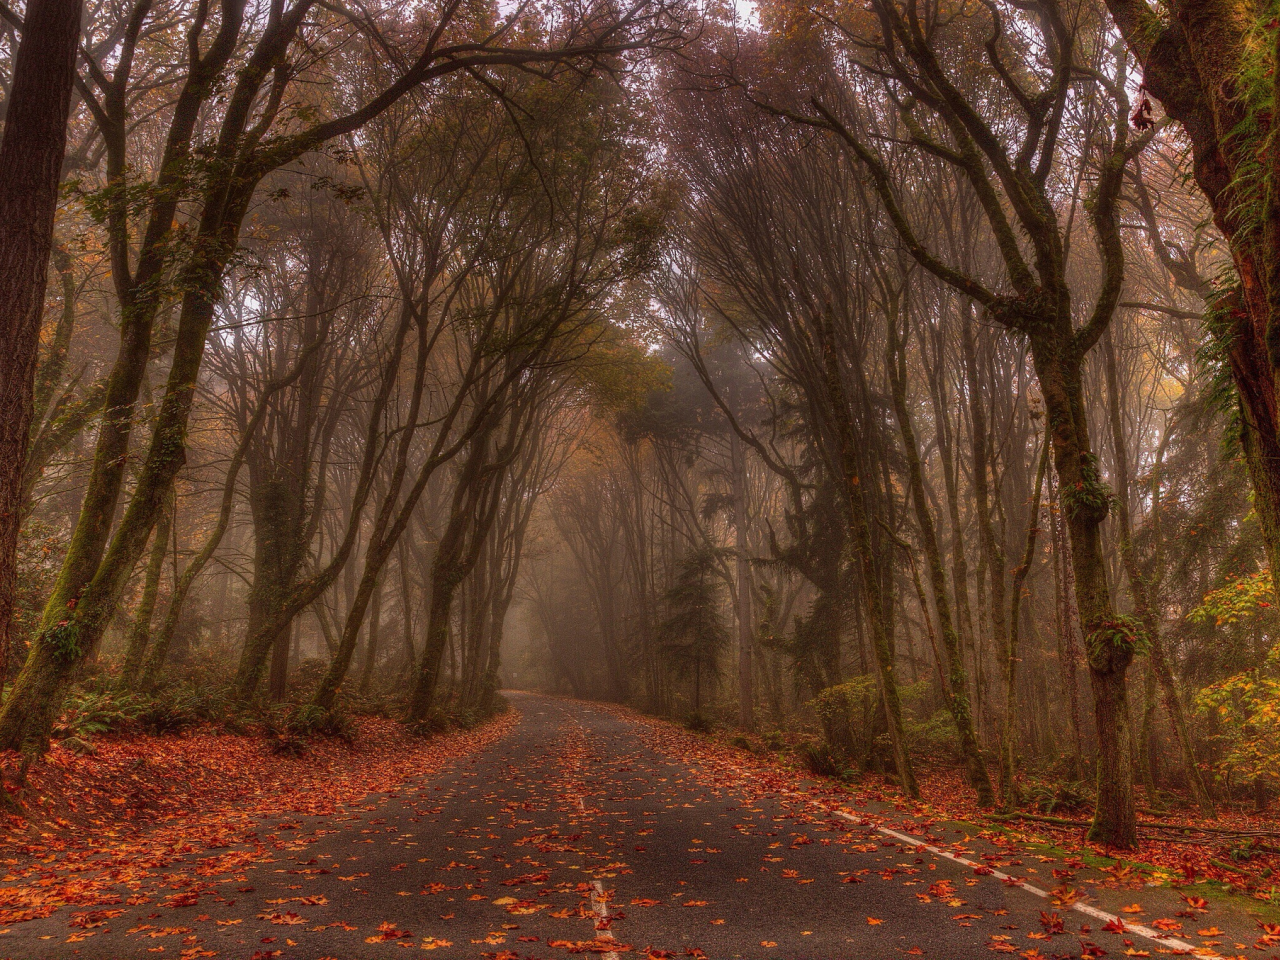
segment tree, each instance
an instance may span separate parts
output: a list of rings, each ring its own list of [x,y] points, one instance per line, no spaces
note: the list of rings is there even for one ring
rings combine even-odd
[[[1143,95],[1134,114],[1135,126],[1154,123],[1148,92],[1161,102],[1167,115],[1180,124],[1192,147],[1194,179],[1211,206],[1214,222],[1229,246],[1235,274],[1214,292],[1207,326],[1227,356],[1244,422],[1243,444],[1273,576],[1280,585],[1280,360],[1280,143],[1275,135],[1275,75],[1280,54],[1272,12],[1263,5],[1232,6],[1216,0],[1175,0],[1160,9],[1142,0],[1107,0],[1107,5],[1132,54],[1143,68]]]
[[[904,249],[925,269],[973,301],[995,321],[1027,338],[1046,407],[1055,468],[1063,499],[1099,734],[1098,801],[1090,836],[1120,849],[1137,846],[1137,832],[1127,720],[1126,672],[1141,644],[1137,625],[1114,611],[1106,575],[1101,532],[1110,498],[1092,449],[1083,386],[1084,361],[1110,322],[1122,293],[1125,258],[1116,206],[1127,166],[1151,137],[1151,130],[1130,137],[1124,52],[1112,51],[1110,73],[1085,67],[1111,102],[1110,137],[1097,130],[1096,184],[1088,208],[1103,277],[1088,315],[1077,325],[1068,266],[1069,236],[1049,178],[1063,161],[1060,149],[1080,62],[1101,53],[1102,30],[1086,34],[1072,27],[1057,0],[1036,2],[1034,15],[995,4],[945,23],[937,11],[922,21],[910,6],[889,0],[874,0],[870,22],[850,18],[831,21],[832,56],[862,71],[867,86],[818,88],[805,103],[772,107],[800,122],[832,130],[866,172]],[[924,239],[913,219],[913,202],[898,176],[883,125],[888,124],[927,166],[951,169],[974,199],[1000,259],[998,284],[983,277],[972,260],[949,261]],[[964,33],[982,31],[991,97],[976,89]],[[1014,20],[1019,30],[1033,31],[1046,56],[1036,59],[1009,31]],[[854,97],[878,87],[884,91],[884,113],[858,105]],[[1015,142],[997,132],[996,124],[1013,116],[1021,135]]]
[[[680,561],[676,578],[663,597],[668,614],[661,626],[661,643],[679,676],[693,676],[693,715],[701,717],[703,684],[718,681],[721,676],[721,657],[731,638],[720,611],[718,559],[713,550],[704,549],[691,552]]]
[[[135,240],[127,111],[135,42],[151,11],[151,0],[138,0],[130,9],[123,46],[109,77],[101,64],[91,63],[91,78],[102,98],[88,101],[104,141],[108,176],[99,200],[107,227],[121,313],[120,350],[107,381],[104,411],[87,490],[63,568],[26,662],[0,715],[0,747],[43,749],[68,673],[97,647],[131,571],[146,546],[167,492],[185,459],[185,437],[208,334],[227,268],[239,246],[241,229],[259,185],[268,174],[355,131],[422,86],[458,72],[476,76],[509,67],[591,70],[674,36],[666,6],[594,7],[577,12],[549,31],[521,7],[507,21],[477,26],[450,0],[425,24],[418,53],[392,59],[405,65],[384,78],[374,69],[372,92],[355,91],[357,106],[336,98],[324,120],[286,94],[315,73],[309,45],[323,35],[325,45],[361,35],[362,23],[331,23],[331,12],[313,18],[314,0],[273,5],[264,18],[250,17],[244,0],[227,0],[215,22],[201,5],[190,20],[179,92],[169,114],[164,150],[145,201],[145,228]],[[157,319],[170,294],[179,302],[172,361],[137,481],[120,520],[116,523],[136,405],[148,364]],[[206,141],[197,137],[197,128],[218,131]],[[533,44],[512,42],[518,28]],[[188,213],[190,227],[178,217],[181,208]]]
[[[21,38],[14,56],[12,79],[4,105],[4,127],[0,142],[0,359],[0,519],[0,664],[7,663],[13,600],[16,588],[16,550],[24,496],[24,473],[32,421],[35,377],[48,267],[53,243],[54,223],[62,174],[82,15],[81,0],[31,0],[18,27]],[[17,17],[5,6],[5,18]]]

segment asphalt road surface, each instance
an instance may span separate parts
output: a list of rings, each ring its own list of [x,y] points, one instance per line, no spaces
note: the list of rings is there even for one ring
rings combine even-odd
[[[826,811],[808,798],[731,779],[663,749],[647,728],[599,707],[517,693],[510,697],[521,717],[512,731],[488,749],[464,758],[388,797],[372,797],[334,817],[271,819],[261,825],[271,853],[264,862],[246,862],[233,850],[194,855],[128,886],[150,895],[148,903],[88,913],[67,907],[47,919],[12,925],[0,938],[0,955],[15,958],[395,958],[426,951],[433,957],[526,960],[576,956],[754,958],[985,958],[998,954],[1051,957],[1124,956],[1127,949],[1171,953],[1170,947],[1101,930],[1104,921],[1062,908],[1062,931],[1042,922],[1046,901],[999,878]]]

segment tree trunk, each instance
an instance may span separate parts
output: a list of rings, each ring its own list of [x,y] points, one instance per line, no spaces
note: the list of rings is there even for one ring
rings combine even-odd
[[[892,315],[888,333],[889,343],[887,361],[893,402],[907,460],[909,491],[928,567],[935,608],[946,656],[948,683],[945,690],[948,707],[956,727],[962,755],[970,783],[976,791],[979,804],[985,808],[994,804],[994,798],[989,776],[975,732],[968,694],[969,679],[964,665],[962,644],[956,627],[935,525],[925,494],[922,468],[914,428],[907,403],[904,336],[900,339]],[[922,606],[922,617],[928,617],[928,610]]]
[[[359,692],[362,696],[368,692],[376,662],[378,653],[380,634],[383,585],[380,577],[376,583],[370,607],[369,623],[365,657],[359,687]]]
[[[453,601],[457,588],[465,577],[456,558],[448,555],[441,548],[433,562],[431,574],[431,598],[429,607],[424,649],[417,678],[410,701],[408,718],[411,723],[420,724],[429,719],[434,702],[443,657],[448,641]]]
[[[22,503],[22,485],[32,420],[34,381],[56,209],[66,143],[66,134],[82,15],[81,0],[29,0],[14,62],[0,149],[0,425],[0,674],[7,664],[16,576],[16,554]]]
[[[1001,737],[1001,766],[1002,806],[1011,811],[1017,804],[1017,792],[1015,787],[1016,761],[1017,708],[1016,685],[1021,602],[1024,585],[1032,565],[1039,526],[1039,518],[1044,479],[1049,456],[1049,443],[1046,437],[1037,470],[1022,562],[1014,572],[1007,647],[1004,652],[1005,708]]]
[[[1073,584],[1070,573],[1069,549],[1066,545],[1056,478],[1050,475],[1050,528],[1054,560],[1055,586],[1055,611],[1059,658],[1063,673],[1062,681],[1067,693],[1072,737],[1071,768],[1073,777],[1080,778],[1083,765],[1083,729],[1079,700],[1079,685],[1078,676],[1079,652],[1075,640],[1075,625],[1078,619],[1072,602]]]
[[[919,791],[908,750],[895,669],[895,654],[890,627],[884,607],[858,459],[859,451],[848,416],[840,370],[833,350],[828,343],[822,352],[828,394],[835,407],[833,418],[838,435],[838,453],[844,499],[851,534],[849,542],[860,577],[862,600],[876,666],[876,676],[897,772],[904,794],[918,799]]]
[[[975,509],[981,549],[978,585],[980,617],[982,621],[983,575],[985,571],[989,602],[985,607],[990,632],[981,630],[975,639],[977,694],[981,715],[986,687],[985,667],[986,660],[981,651],[988,639],[993,640],[997,653],[1002,653],[1008,645],[1008,625],[1005,619],[1006,601],[1006,563],[1003,549],[996,536],[991,517],[991,499],[989,489],[989,441],[985,407],[983,403],[973,328],[975,322],[970,309],[966,309],[962,329],[962,353],[966,374],[972,431],[971,458],[973,494],[976,502]],[[1005,794],[1005,785],[1001,783],[1001,794]]]
[[[103,420],[89,486],[63,567],[42,616],[41,628],[0,715],[0,748],[43,752],[68,674],[95,651],[136,562],[142,555],[175,477],[186,461],[185,436],[206,339],[231,249],[227,221],[207,222],[212,213],[207,210],[196,252],[180,279],[184,294],[171,366],[149,446],[130,500],[113,535],[112,526],[123,474],[123,455],[112,461],[111,452],[122,439],[127,449],[127,427],[121,423],[112,428]],[[123,393],[127,420],[145,375],[145,366],[120,361],[112,374],[117,392]],[[248,196],[239,195],[218,210],[237,226]],[[111,410],[111,387],[106,401]]]
[[[733,490],[736,566],[736,593],[739,655],[738,660],[739,724],[742,729],[749,731],[754,729],[753,649],[755,641],[751,599],[751,575],[747,537],[746,468],[744,453],[737,432],[731,429],[729,433]]]
[[[1110,423],[1116,462],[1116,498],[1120,540],[1120,551],[1135,609],[1147,635],[1150,665],[1160,686],[1162,701],[1174,732],[1194,799],[1203,816],[1216,820],[1216,809],[1197,764],[1184,708],[1165,654],[1156,608],[1152,601],[1150,586],[1139,570],[1133,542],[1129,505],[1129,488],[1128,457],[1119,400],[1119,380],[1112,332],[1108,330],[1102,343],[1110,405]]]
[[[1097,461],[1089,446],[1080,359],[1054,323],[1033,331],[1030,338],[1037,375],[1043,391],[1071,553],[1076,599],[1085,641],[1099,744],[1096,809],[1089,838],[1119,849],[1134,849],[1138,843],[1132,760],[1128,733],[1126,672],[1135,655],[1136,635],[1113,613],[1102,550],[1100,528],[1109,511],[1109,493],[1099,477]]]
[[[144,587],[134,622],[129,634],[120,677],[120,685],[127,689],[134,689],[140,684],[143,659],[151,636],[151,624],[157,600],[164,561],[167,555],[168,543],[174,520],[175,507],[172,503],[165,511],[156,527],[146,569]]]

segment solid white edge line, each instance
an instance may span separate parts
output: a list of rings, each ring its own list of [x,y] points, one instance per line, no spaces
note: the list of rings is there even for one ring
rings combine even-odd
[[[873,829],[916,848],[969,867],[981,867],[991,872],[982,874],[1000,879],[1007,886],[1015,886],[1043,899],[1049,899],[1049,893],[1031,884],[930,844],[915,837],[866,821],[839,809],[831,809],[809,794],[783,789],[770,791],[787,798],[801,800],[822,810],[829,815],[834,815],[856,825]],[[1132,933],[1159,945],[1171,947],[1180,952],[1175,955],[1189,956],[1202,960],[1223,960],[1220,954],[1207,952],[1185,941],[1165,935],[1153,929],[1127,921],[1118,916],[1089,905],[1077,902],[1070,905],[1071,909],[1107,923],[1118,922],[1123,925],[1124,933]],[[731,764],[728,768],[740,776],[749,776],[747,772]],[[579,796],[578,801],[580,808],[586,810]],[[612,960],[617,960],[616,955],[606,955]]]
[[[1015,886],[1043,899],[1048,899],[1050,895],[1044,890],[1010,875],[941,849],[918,838],[881,826],[868,823],[840,810],[831,811],[810,797],[810,802],[850,822],[866,827],[871,827],[877,831],[907,844],[964,865],[976,868],[981,866],[990,871],[988,875],[1005,882],[1006,886]],[[1183,955],[1210,960],[1220,960],[1219,954],[1203,952],[1190,943],[1171,937],[1166,936],[1151,928],[1125,920],[1120,917],[1084,903],[1075,902],[1070,905],[1070,909],[1107,923],[1118,922],[1122,924],[1124,933],[1131,933],[1161,945],[1184,951]]]

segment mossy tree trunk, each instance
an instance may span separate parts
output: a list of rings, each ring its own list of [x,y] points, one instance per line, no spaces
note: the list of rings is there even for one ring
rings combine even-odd
[[[23,481],[31,430],[42,317],[60,183],[82,15],[81,0],[30,0],[25,7],[24,25],[13,59],[0,147],[0,352],[0,534],[0,678],[7,667],[13,600],[17,584],[16,558],[23,499]]]
[[[171,499],[169,506],[164,511],[155,529],[147,565],[142,595],[127,640],[120,678],[120,684],[128,690],[138,686],[142,677],[143,660],[151,637],[151,626],[159,592],[160,583],[177,505]]]

